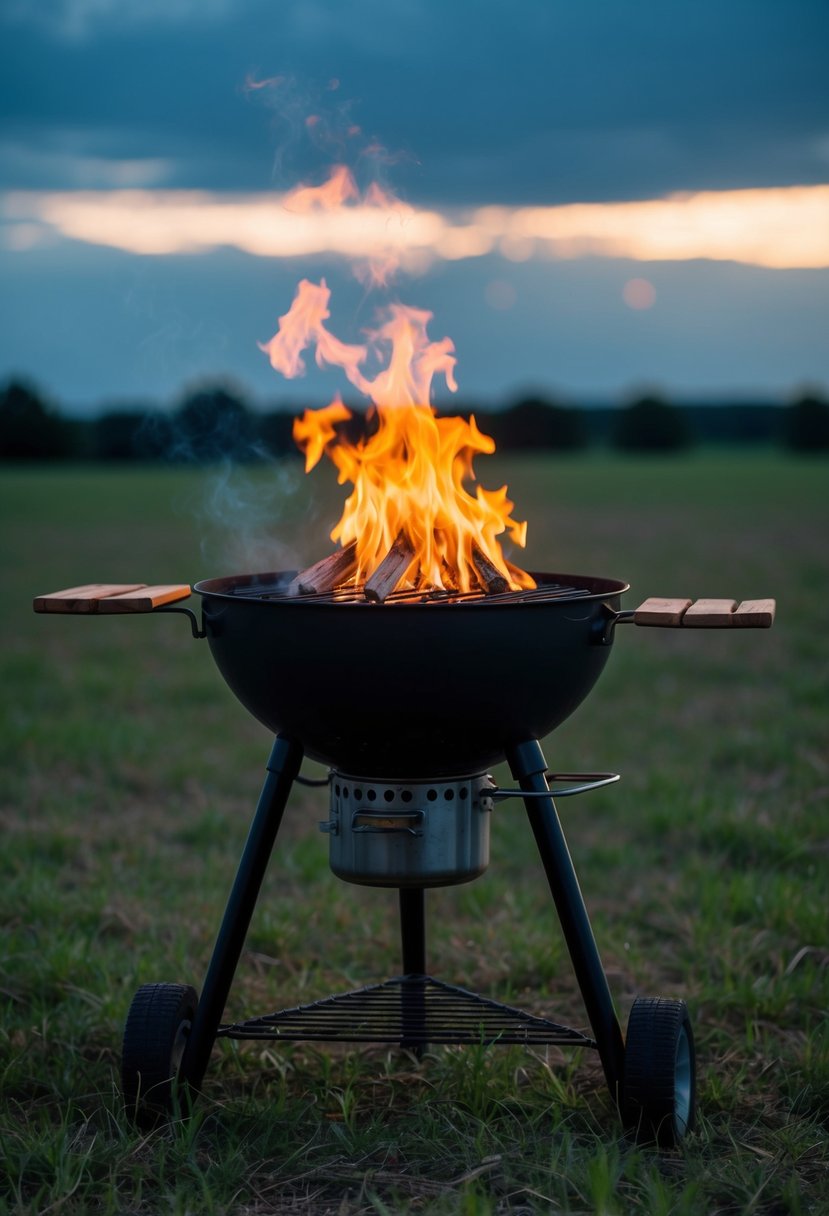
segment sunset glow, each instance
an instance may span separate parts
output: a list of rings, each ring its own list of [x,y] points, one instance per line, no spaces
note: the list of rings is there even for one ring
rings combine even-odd
[[[422,209],[401,203],[375,189],[360,195],[349,178],[338,181],[341,198],[350,204],[329,208],[318,190],[286,195],[233,195],[192,191],[14,192],[0,197],[1,233],[6,247],[24,254],[38,244],[59,238],[115,248],[137,255],[201,254],[227,246],[257,257],[285,259],[332,255],[366,263],[368,280],[383,283],[391,266],[419,274],[436,261],[477,258],[495,252],[512,261],[590,257],[624,258],[639,261],[728,260],[776,269],[829,267],[829,185],[684,194],[648,201],[575,204],[549,207],[484,207],[461,211]]]

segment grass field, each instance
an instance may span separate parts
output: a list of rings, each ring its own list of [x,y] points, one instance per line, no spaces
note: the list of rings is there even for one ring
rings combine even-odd
[[[320,1213],[610,1214],[819,1213],[829,1211],[829,690],[829,465],[770,454],[699,453],[671,460],[526,458],[480,464],[485,484],[508,480],[519,516],[530,519],[528,566],[626,577],[629,607],[649,595],[778,596],[778,620],[772,632],[620,630],[606,673],[585,706],[544,745],[552,767],[620,770],[620,785],[561,804],[564,824],[622,1020],[636,994],[684,997],[692,1008],[700,1063],[699,1128],[680,1152],[660,1153],[625,1141],[594,1056],[504,1048],[435,1050],[421,1062],[398,1052],[253,1045],[217,1047],[194,1120],[141,1135],[124,1122],[116,1083],[121,1029],[134,988],[153,979],[201,983],[260,784],[270,740],[237,704],[182,618],[88,619],[33,616],[32,595],[87,581],[189,581],[238,569],[287,566],[321,555],[340,492],[291,468],[231,473],[95,468],[0,471],[2,666],[0,913],[0,1211],[12,1213]],[[250,1015],[388,977],[399,970],[394,894],[340,884],[328,871],[321,790],[299,790],[292,799],[231,995],[229,1014]],[[586,1019],[521,804],[508,803],[495,812],[491,870],[478,882],[428,897],[431,973],[582,1028]]]

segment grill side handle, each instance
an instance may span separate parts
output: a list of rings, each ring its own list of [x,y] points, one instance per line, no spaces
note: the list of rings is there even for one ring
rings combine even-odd
[[[675,598],[649,597],[635,609],[622,611],[615,615],[614,625],[631,623],[641,627],[676,628],[770,628],[775,620],[776,601],[771,598],[741,601],[705,598],[695,600]]]
[[[94,583],[69,588],[35,597],[33,601],[34,613],[94,616],[160,612],[184,614],[189,617],[194,638],[201,638],[207,636],[194,612],[179,602],[191,596],[191,587],[187,584],[163,584],[149,585],[141,583],[126,584]]]

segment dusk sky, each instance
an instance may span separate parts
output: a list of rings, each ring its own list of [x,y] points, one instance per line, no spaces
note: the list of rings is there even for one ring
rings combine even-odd
[[[24,375],[61,403],[88,414],[114,402],[173,401],[184,386],[215,375],[230,375],[260,403],[325,403],[345,385],[337,372],[312,370],[298,385],[281,380],[257,345],[270,339],[301,278],[325,279],[332,290],[330,328],[346,342],[357,342],[383,306],[396,299],[433,313],[429,336],[455,342],[459,402],[484,405],[538,388],[566,401],[619,400],[647,384],[678,398],[785,396],[802,386],[829,386],[829,4],[824,0],[569,1],[411,0],[0,0],[0,284],[0,380]],[[298,186],[325,182],[332,164],[347,165],[358,192],[338,213],[284,198]],[[389,287],[369,289],[354,274],[378,249],[401,264]],[[390,192],[407,205],[405,213],[385,207]]]

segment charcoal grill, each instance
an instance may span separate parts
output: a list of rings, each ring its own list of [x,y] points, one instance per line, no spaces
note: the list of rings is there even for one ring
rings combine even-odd
[[[588,695],[607,662],[618,625],[742,628],[771,626],[775,601],[648,599],[633,611],[620,608],[627,583],[605,578],[538,572],[533,590],[500,593],[396,592],[381,604],[368,602],[357,587],[298,598],[288,593],[296,571],[217,578],[196,584],[201,613],[181,603],[191,592],[189,585],[91,584],[36,598],[35,611],[99,615],[153,611],[186,614],[195,637],[206,638],[219,670],[242,704],[276,735],[262,791],[200,995],[189,984],[144,984],[131,1004],[124,1035],[122,1078],[127,1107],[142,1122],[168,1115],[181,1096],[192,1097],[201,1087],[216,1038],[390,1043],[421,1053],[428,1044],[559,1044],[595,1049],[625,1124],[637,1138],[673,1146],[694,1127],[695,1063],[692,1026],[683,1000],[640,997],[635,1001],[623,1036],[556,808],[556,798],[574,796],[619,780],[614,773],[550,773],[538,741],[566,719]],[[403,972],[377,985],[231,1024],[220,1022],[288,797],[295,782],[329,786],[329,817],[319,826],[329,837],[332,870],[347,881],[398,888]],[[497,803],[512,796],[523,799],[585,1005],[590,1034],[500,1003],[429,976],[426,960],[425,893],[430,887],[470,881],[485,871],[489,856],[489,821]],[[299,775],[304,754],[330,768],[327,779],[315,782]],[[518,788],[499,789],[487,770],[506,759]]]

